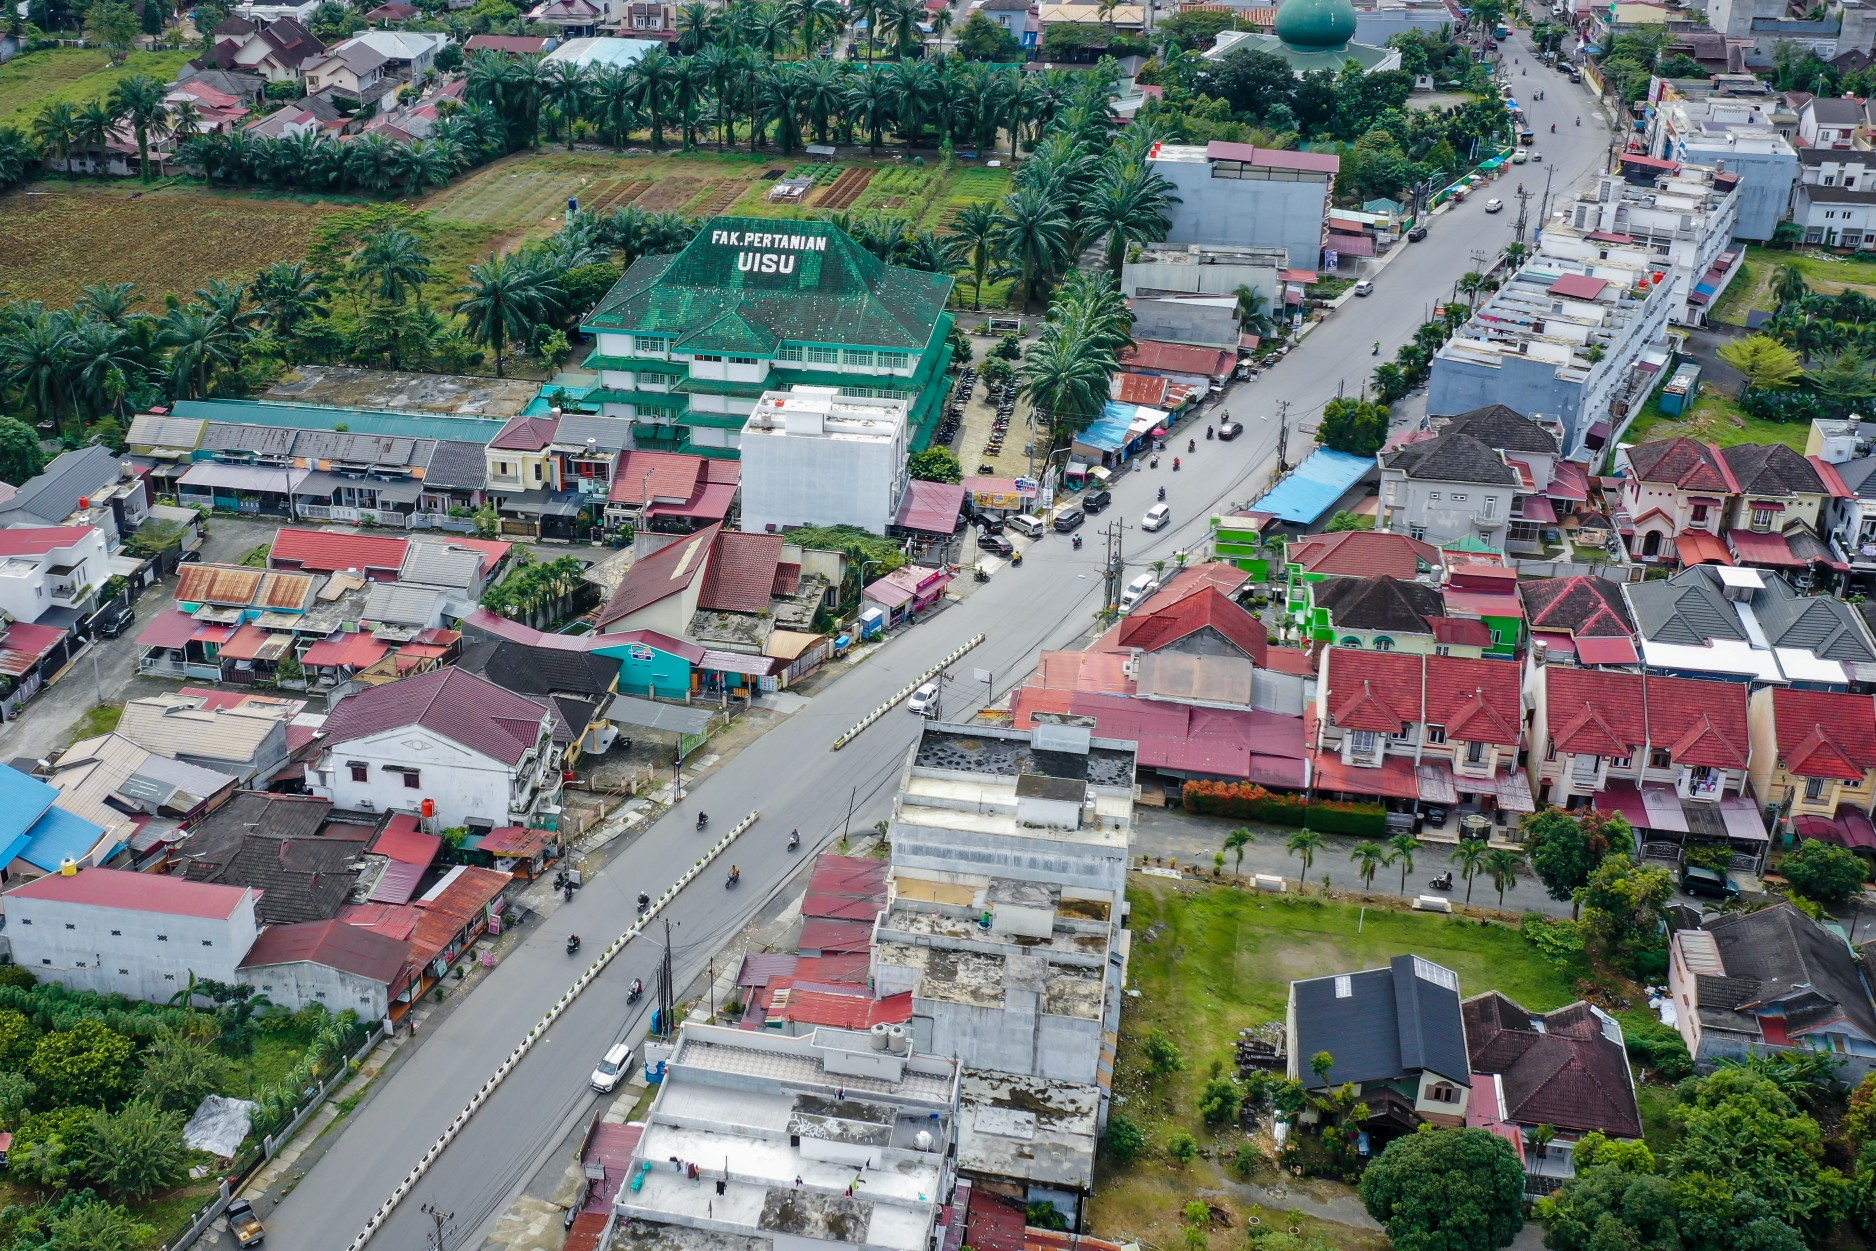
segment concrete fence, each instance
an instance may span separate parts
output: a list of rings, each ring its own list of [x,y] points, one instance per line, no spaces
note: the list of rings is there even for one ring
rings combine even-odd
[[[415,1164],[347,1246],[347,1251],[360,1251],[407,1196],[468,1122],[564,1011],[686,886],[707,868],[761,817],[758,809],[747,814],[654,901],[651,907],[605,948],[522,1039]]]
[[[985,641],[987,635],[979,633],[892,695],[839,736],[832,745],[832,750],[838,751],[921,686]]]

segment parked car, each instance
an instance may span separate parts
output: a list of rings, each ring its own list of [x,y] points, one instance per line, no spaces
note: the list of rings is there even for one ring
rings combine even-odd
[[[229,1230],[236,1238],[241,1247],[246,1248],[259,1245],[265,1240],[265,1230],[250,1201],[244,1198],[237,1198],[225,1209]]]
[[[1085,513],[1079,508],[1069,508],[1058,513],[1052,523],[1055,531],[1064,534],[1071,533],[1083,525],[1085,521]]]
[[[128,602],[120,599],[107,604],[92,616],[88,624],[92,634],[106,638],[118,638],[135,620],[134,610]]]
[[[1737,898],[1740,892],[1739,887],[1724,870],[1692,865],[1682,867],[1679,883],[1681,890],[1690,895],[1703,896],[1724,901]]]
[[[1162,529],[1170,522],[1170,507],[1165,504],[1156,504],[1145,513],[1140,524],[1141,529],[1147,531],[1156,531]]]
[[[202,553],[198,550],[190,550],[181,555],[178,562],[180,564],[197,564],[202,563],[203,559]]]
[[[609,1049],[591,1075],[590,1082],[593,1089],[602,1093],[609,1093],[619,1084],[630,1064],[633,1052],[629,1044],[620,1042]]]
[[[1428,236],[1429,228],[1423,224],[1417,224],[1408,231],[1407,238],[1410,243],[1422,241]]]
[[[1239,436],[1243,430],[1243,424],[1233,420],[1226,420],[1219,424],[1217,430],[1217,436],[1220,441],[1229,441]]]
[[[1118,607],[1121,612],[1128,612],[1159,587],[1159,579],[1151,571],[1138,576],[1127,584],[1120,597]]]
[[[971,521],[984,535],[1001,535],[1005,528],[1002,520],[986,514],[978,514],[971,517]]]
[[[913,714],[930,717],[933,713],[940,689],[936,682],[928,682],[915,690],[906,701],[906,709]]]
[[[1040,538],[1046,531],[1046,526],[1042,519],[1032,514],[1023,513],[1008,519],[1006,523],[1007,528],[1031,538]]]
[[[1501,199],[1494,198],[1487,201],[1485,208],[1485,212],[1489,214],[1495,214],[1501,212],[1505,206]]]
[[[1374,290],[1374,283],[1370,280],[1364,279],[1356,283],[1354,290],[1354,295],[1358,297],[1365,297],[1371,295]]]
[[[1081,503],[1082,511],[1088,515],[1095,515],[1105,510],[1111,503],[1111,494],[1106,488],[1097,488],[1087,493]]]
[[[980,550],[992,553],[1001,557],[1007,558],[1013,554],[1014,548],[1010,540],[997,533],[987,532],[980,535],[977,542],[977,546]]]

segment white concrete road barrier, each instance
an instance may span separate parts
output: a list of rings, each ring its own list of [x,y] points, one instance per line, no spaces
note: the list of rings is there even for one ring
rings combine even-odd
[[[758,810],[750,812],[728,831],[630,927],[609,944],[517,1046],[409,1172],[348,1246],[347,1251],[360,1251],[516,1065],[561,1014],[676,895],[760,818]]]
[[[979,633],[891,696],[838,737],[832,745],[832,750],[838,751],[895,706],[984,641],[987,635]]]

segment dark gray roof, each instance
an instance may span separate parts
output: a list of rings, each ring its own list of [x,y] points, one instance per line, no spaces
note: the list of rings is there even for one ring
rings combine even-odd
[[[476,549],[428,539],[414,538],[407,548],[398,576],[401,583],[470,591],[478,584],[484,553]]]
[[[1732,1004],[1702,1002],[1702,1008],[1735,1007],[1742,1003],[1787,1003],[1787,1020],[1795,1033],[1840,1018],[1865,1036],[1876,1040],[1876,1013],[1846,943],[1785,903],[1753,913],[1723,915],[1708,922],[1704,929],[1714,937],[1724,968],[1729,997],[1748,979],[1755,987]],[[1701,986],[1703,1002],[1709,988],[1703,978]]]
[[[1847,487],[1861,499],[1876,499],[1876,455],[1861,457],[1839,464],[1835,468]]]
[[[621,665],[619,660],[587,652],[572,652],[504,640],[474,643],[464,648],[457,667],[477,673],[505,689],[522,695],[600,695],[610,692]]]
[[[1509,451],[1556,455],[1560,450],[1557,438],[1540,424],[1502,404],[1494,404],[1451,417],[1440,426],[1441,433],[1447,434],[1461,432],[1473,435],[1491,447]]]
[[[66,452],[53,459],[40,474],[21,484],[11,497],[0,504],[0,525],[58,524],[78,509],[79,500],[118,480],[122,473],[120,458],[107,447],[94,445],[82,449]]]
[[[1852,607],[1834,596],[1801,596],[1779,575],[1766,576],[1766,587],[1753,595],[1751,604],[1771,646],[1805,649],[1825,658],[1850,663],[1876,662],[1876,642]]]
[[[1807,105],[1818,122],[1829,125],[1861,124],[1865,117],[1863,101],[1851,98],[1814,97]]]
[[[486,483],[486,455],[484,445],[453,440],[438,440],[431,455],[424,479],[425,484],[434,488],[480,490]]]
[[[1429,633],[1432,628],[1428,618],[1445,616],[1443,596],[1437,588],[1415,581],[1405,581],[1385,575],[1371,578],[1334,578],[1315,585],[1313,594],[1315,606],[1328,609],[1333,625],[1339,629],[1383,630],[1399,632]]]
[[[293,448],[295,456],[362,464],[421,468],[428,463],[436,441],[428,439],[351,432],[316,430],[299,430]]]
[[[273,795],[243,790],[201,822],[178,850],[182,876],[188,880],[251,887],[262,891],[255,913],[262,924],[283,924],[332,918],[349,898],[367,842],[360,836],[321,836],[332,804],[322,798]]]
[[[1325,1050],[1335,1058],[1327,1079],[1329,1085],[1384,1081],[1428,1070],[1462,1085],[1471,1085],[1457,974],[1418,956],[1394,956],[1389,968],[1296,981],[1291,986],[1296,1026],[1291,1049],[1311,1089],[1324,1085],[1309,1069],[1309,1058]]]
[[[1756,495],[1792,495],[1800,493],[1826,495],[1830,493],[1817,469],[1802,455],[1784,444],[1756,444],[1746,443],[1720,449],[1720,455],[1737,480],[1741,492]]]
[[[1438,435],[1431,439],[1407,445],[1381,455],[1381,463],[1386,468],[1398,469],[1413,479],[1515,486],[1522,480],[1494,448],[1477,437],[1462,430]]]
[[[206,423],[199,447],[205,451],[243,451],[257,454],[287,456],[292,454],[295,441],[300,432],[297,428],[214,421]]]
[[[1747,637],[1734,606],[1725,598],[1707,566],[1692,566],[1663,581],[1628,584],[1624,587],[1633,618],[1643,638],[1656,642],[1700,646],[1715,640],[1745,641]]]
[[[564,413],[560,419],[552,442],[558,445],[579,447],[591,440],[596,449],[602,451],[622,451],[633,447],[630,420],[575,413]]]

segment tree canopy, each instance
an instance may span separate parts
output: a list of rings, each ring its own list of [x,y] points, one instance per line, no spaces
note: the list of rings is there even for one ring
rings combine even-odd
[[[1494,1251],[1509,1244],[1523,1225],[1524,1169],[1510,1143],[1482,1129],[1426,1129],[1394,1140],[1362,1174],[1359,1191],[1368,1213],[1383,1224],[1397,1251]]]

